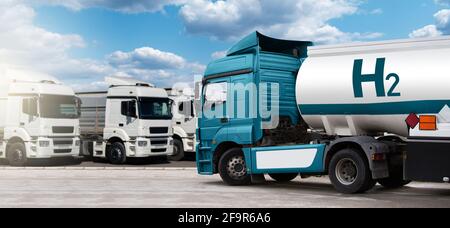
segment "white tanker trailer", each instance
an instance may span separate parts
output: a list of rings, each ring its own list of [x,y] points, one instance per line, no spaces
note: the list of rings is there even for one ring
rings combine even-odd
[[[385,133],[390,133],[405,137],[450,137],[449,113],[450,97],[450,41],[448,37],[434,39],[414,40],[347,45],[314,47],[309,49],[308,56],[301,67],[297,79],[296,97],[302,117],[311,128],[324,130],[329,135],[351,136],[362,135],[377,135]],[[430,129],[420,130],[420,126],[416,128],[412,117],[410,129],[405,122],[411,113],[419,115],[429,114],[436,117],[436,129]]]
[[[201,97],[195,97],[203,104],[199,119],[197,158],[198,172],[203,175],[220,174],[225,183],[232,185],[242,185],[261,181],[266,173],[277,181],[290,181],[298,176],[329,175],[331,182],[338,191],[345,193],[366,192],[377,183],[390,188],[403,186],[413,181],[450,182],[450,37],[427,39],[414,39],[383,42],[358,43],[346,45],[312,47],[312,42],[277,40],[255,32],[231,48],[225,58],[217,60],[209,64],[202,82],[203,90]],[[258,97],[258,117],[235,117],[236,106],[243,107],[253,103],[244,90]],[[263,104],[271,104],[279,112],[268,118],[260,117]],[[221,113],[212,117],[210,113],[217,110]],[[279,120],[275,125],[264,123]],[[234,94],[244,94],[241,98]]]

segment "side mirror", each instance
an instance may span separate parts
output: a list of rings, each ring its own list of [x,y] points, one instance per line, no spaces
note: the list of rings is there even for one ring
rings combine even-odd
[[[121,114],[128,117],[137,118],[136,107],[136,101],[134,100],[132,101],[123,101],[121,104]]]
[[[190,112],[192,118],[195,118],[195,112],[196,114],[194,105],[194,101],[193,99],[190,103],[191,110],[191,114]]]
[[[22,112],[31,116],[38,116],[38,105],[37,98],[25,98],[27,99],[23,99],[22,108]]]

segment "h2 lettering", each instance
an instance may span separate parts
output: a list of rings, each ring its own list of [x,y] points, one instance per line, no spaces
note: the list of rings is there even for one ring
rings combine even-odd
[[[353,72],[353,85],[354,95],[356,98],[360,98],[364,97],[362,87],[362,83],[371,82],[375,83],[377,97],[386,97],[386,93],[385,89],[384,80],[388,81],[393,78],[395,81],[391,88],[388,90],[387,95],[389,97],[397,97],[402,95],[398,92],[395,92],[395,90],[398,85],[400,81],[400,77],[395,73],[391,73],[386,76],[386,80],[384,77],[384,71],[386,59],[384,58],[378,58],[376,62],[376,68],[374,74],[369,74],[363,75],[362,73],[363,59],[358,59],[354,61]]]

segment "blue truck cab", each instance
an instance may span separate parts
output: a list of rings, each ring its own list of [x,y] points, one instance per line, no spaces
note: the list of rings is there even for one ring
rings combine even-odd
[[[303,62],[307,57],[307,47],[313,44],[310,42],[281,40],[268,37],[256,32],[246,37],[230,49],[225,57],[209,64],[202,81],[201,108],[197,133],[199,144],[197,148],[197,165],[199,174],[208,175],[219,173],[224,181],[231,185],[241,185],[250,183],[253,177],[269,174],[276,180],[290,180],[296,177],[300,173],[324,173],[323,156],[326,145],[320,144],[309,144],[311,140],[307,132],[307,127],[302,119],[297,107],[296,96],[296,77]],[[277,110],[273,115],[267,115],[267,111]]]

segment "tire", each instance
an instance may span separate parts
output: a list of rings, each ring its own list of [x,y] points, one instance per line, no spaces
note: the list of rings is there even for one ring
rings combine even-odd
[[[115,143],[114,143],[110,146],[110,150],[108,152],[108,158],[111,164],[119,165],[121,164],[125,164],[126,162],[126,149],[123,143],[117,142]]]
[[[182,141],[178,139],[174,139],[173,144],[173,149],[174,153],[173,155],[168,157],[170,161],[181,161],[183,159],[185,155],[184,148]]]
[[[251,176],[247,172],[247,168],[242,150],[238,148],[234,148],[225,152],[219,161],[219,173],[223,181],[227,184],[231,186],[240,186],[247,185],[251,184]]]
[[[384,187],[390,189],[400,188],[410,183],[411,183],[411,181],[405,180],[403,178],[403,167],[399,166],[401,167],[390,168],[390,173],[389,171],[390,177],[378,180],[378,183]]]
[[[9,147],[7,152],[7,156],[6,156],[10,166],[21,167],[26,166],[26,165],[28,162],[26,150],[25,145],[22,143],[14,143]]]
[[[367,159],[359,154],[356,150],[352,149],[345,149],[338,152],[332,157],[329,168],[329,176],[331,181],[333,185],[337,191],[345,194],[349,194],[362,193],[367,191],[374,187],[376,182],[372,179],[371,173]]]
[[[299,174],[297,173],[284,173],[280,174],[269,174],[270,177],[276,181],[281,183],[285,182],[289,182],[295,179]]]

